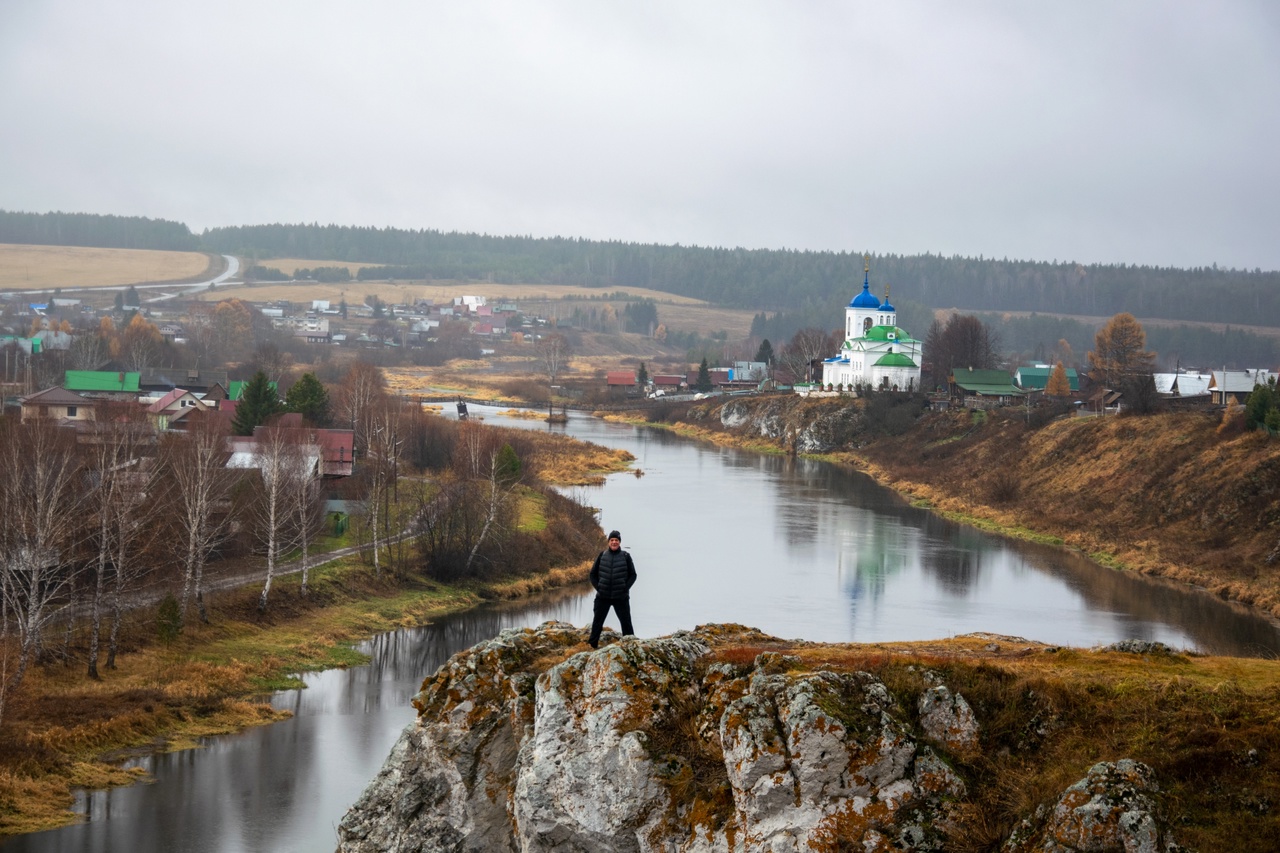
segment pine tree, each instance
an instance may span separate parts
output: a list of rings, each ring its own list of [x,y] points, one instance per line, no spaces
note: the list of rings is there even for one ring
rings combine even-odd
[[[252,435],[255,427],[266,423],[270,418],[284,410],[275,390],[264,372],[258,371],[244,388],[237,406],[232,425],[234,434],[242,436]]]
[[[770,342],[767,338],[763,340],[758,349],[754,360],[760,362],[767,364],[771,364],[774,360],[774,352]]]
[[[316,427],[327,427],[330,421],[330,401],[326,390],[314,373],[307,372],[290,389],[286,395],[287,411],[300,413],[307,422]]]
[[[1268,414],[1273,410],[1275,394],[1274,384],[1257,384],[1245,402],[1245,425],[1247,429],[1254,430],[1266,425]]]
[[[644,362],[641,362],[639,366],[638,377],[638,383],[642,388],[648,385],[649,381],[649,376]]]
[[[699,367],[696,387],[699,392],[708,392],[712,390],[712,383],[707,360],[704,356]]]

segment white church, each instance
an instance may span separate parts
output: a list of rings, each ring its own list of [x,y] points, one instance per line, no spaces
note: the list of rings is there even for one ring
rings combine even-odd
[[[864,280],[861,293],[855,296],[846,309],[844,333],[845,339],[838,354],[823,361],[822,385],[826,387],[849,389],[861,386],[884,390],[916,390],[920,388],[923,345],[896,325],[896,311],[888,300],[888,291],[883,304],[869,289],[869,256],[864,256]]]

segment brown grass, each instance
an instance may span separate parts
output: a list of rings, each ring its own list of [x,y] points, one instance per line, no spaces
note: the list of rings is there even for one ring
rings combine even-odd
[[[328,299],[336,304],[344,295],[349,305],[361,304],[367,295],[376,295],[393,303],[421,299],[441,302],[463,295],[485,296],[490,302],[513,301],[525,304],[543,302],[547,303],[544,309],[532,308],[545,316],[554,316],[557,305],[562,316],[568,316],[574,303],[565,300],[598,300],[606,293],[625,291],[629,296],[647,298],[671,305],[702,305],[703,301],[668,293],[641,288],[600,289],[566,285],[522,284],[494,284],[479,282],[444,280],[399,280],[395,282],[382,281],[330,283],[307,282],[289,283],[261,283],[250,287],[221,290],[217,293],[253,300],[294,300]],[[277,268],[290,275],[298,268],[346,267],[355,275],[360,267],[381,265],[299,259],[277,259],[260,262],[265,266]]]
[[[112,763],[132,753],[192,748],[203,737],[234,732],[289,716],[253,699],[267,691],[299,686],[295,672],[345,666],[363,661],[350,644],[369,636],[402,627],[420,625],[447,612],[465,609],[487,600],[512,599],[584,581],[591,565],[578,560],[543,572],[482,584],[440,585],[415,574],[374,576],[371,568],[352,558],[313,571],[310,595],[302,597],[296,574],[278,578],[266,616],[257,614],[258,585],[209,595],[210,624],[192,621],[173,645],[155,643],[155,614],[139,611],[130,617],[117,670],[103,670],[101,681],[85,679],[83,645],[72,646],[70,662],[32,667],[21,689],[9,698],[0,735],[0,836],[55,827],[74,819],[67,811],[73,786],[99,787],[134,782],[137,775],[119,771]]]
[[[1275,559],[1280,540],[1280,443],[1260,433],[1219,434],[1217,415],[1192,413],[1116,418],[1065,419],[1035,431],[1014,413],[998,412],[976,431],[965,413],[931,415],[907,436],[878,442],[862,452],[867,470],[881,481],[948,513],[988,520],[1005,529],[1029,529],[1051,536],[1108,564],[1202,586],[1219,595],[1253,605],[1280,617],[1280,568]]]
[[[51,290],[55,288],[105,287],[150,282],[178,281],[202,277],[215,261],[203,253],[187,252],[7,244],[0,244],[0,289]]]
[[[1280,662],[1250,659],[1129,654],[1060,649],[1031,642],[974,635],[939,641],[861,645],[798,644],[790,648],[731,641],[713,651],[713,660],[747,666],[763,651],[784,651],[799,661],[794,670],[868,671],[880,678],[898,701],[900,716],[915,725],[916,699],[927,686],[925,672],[936,673],[971,704],[981,727],[979,750],[945,755],[970,789],[958,805],[947,850],[996,850],[1017,822],[1049,804],[1094,763],[1129,757],[1153,766],[1161,788],[1161,800],[1178,842],[1200,850],[1270,850],[1280,831],[1280,739]]]

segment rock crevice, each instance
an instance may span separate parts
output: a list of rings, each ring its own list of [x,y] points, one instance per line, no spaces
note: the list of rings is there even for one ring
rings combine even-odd
[[[865,672],[806,670],[792,658],[766,650],[782,642],[741,626],[707,626],[657,639],[624,638],[597,651],[582,651],[583,631],[565,623],[547,623],[536,629],[511,630],[454,657],[426,682],[414,702],[420,716],[403,733],[380,772],[339,825],[340,851],[347,853],[457,851],[684,853],[943,850],[966,797],[966,785],[947,758],[980,748],[981,724],[965,699],[935,678],[919,697],[913,719],[880,680]],[[1096,767],[1036,824],[1025,822],[1009,840],[1006,850],[1148,850],[1161,837],[1153,815],[1154,780],[1145,766],[1130,761]]]

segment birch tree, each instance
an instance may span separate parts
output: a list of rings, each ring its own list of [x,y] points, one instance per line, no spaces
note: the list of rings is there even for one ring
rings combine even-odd
[[[91,539],[93,548],[94,582],[90,610],[90,636],[87,671],[89,678],[99,678],[98,664],[104,611],[109,607],[113,617],[108,668],[113,667],[121,616],[121,600],[126,580],[131,574],[132,555],[136,544],[146,528],[140,515],[149,493],[147,473],[143,471],[143,435],[151,432],[149,426],[130,416],[133,410],[123,409],[97,420],[94,441],[89,448],[86,498],[93,529]]]
[[[354,361],[341,381],[338,392],[338,418],[350,426],[354,433],[355,450],[359,454],[367,453],[372,422],[379,407],[387,396],[385,379],[378,367],[363,361]]]
[[[169,492],[170,504],[173,508],[173,523],[178,532],[176,540],[183,572],[183,587],[180,603],[185,620],[193,595],[200,621],[208,622],[203,597],[203,570],[210,553],[225,537],[230,514],[229,497],[233,476],[225,467],[228,457],[225,427],[212,417],[196,416],[188,433],[166,436],[161,447],[162,468]]]
[[[0,718],[5,698],[22,683],[27,668],[40,649],[43,629],[54,619],[75,571],[71,557],[81,531],[83,503],[82,468],[73,435],[50,422],[39,420],[25,424],[0,421],[0,509],[6,521],[0,529],[0,589],[3,595],[3,642],[16,641],[17,657],[11,672],[5,659],[4,680],[0,687]]]
[[[384,528],[389,527],[389,496],[397,474],[400,445],[398,412],[390,401],[383,400],[382,405],[370,413],[368,432],[368,448],[364,462],[368,478],[368,488],[366,506],[366,515],[371,533],[375,576],[381,576],[380,548],[386,538]]]
[[[303,596],[308,595],[309,569],[309,554],[311,542],[319,532],[323,524],[324,518],[322,495],[322,486],[318,471],[306,471],[299,466],[298,470],[300,475],[289,491],[294,527],[296,534],[296,543],[300,550],[301,576],[300,591]]]
[[[305,488],[315,472],[316,458],[310,453],[300,431],[276,427],[258,429],[255,435],[254,464],[260,474],[258,495],[254,505],[255,526],[266,553],[267,568],[265,581],[258,603],[258,612],[265,612],[271,587],[278,567],[280,555],[291,543],[289,531],[295,519],[297,492]]]

